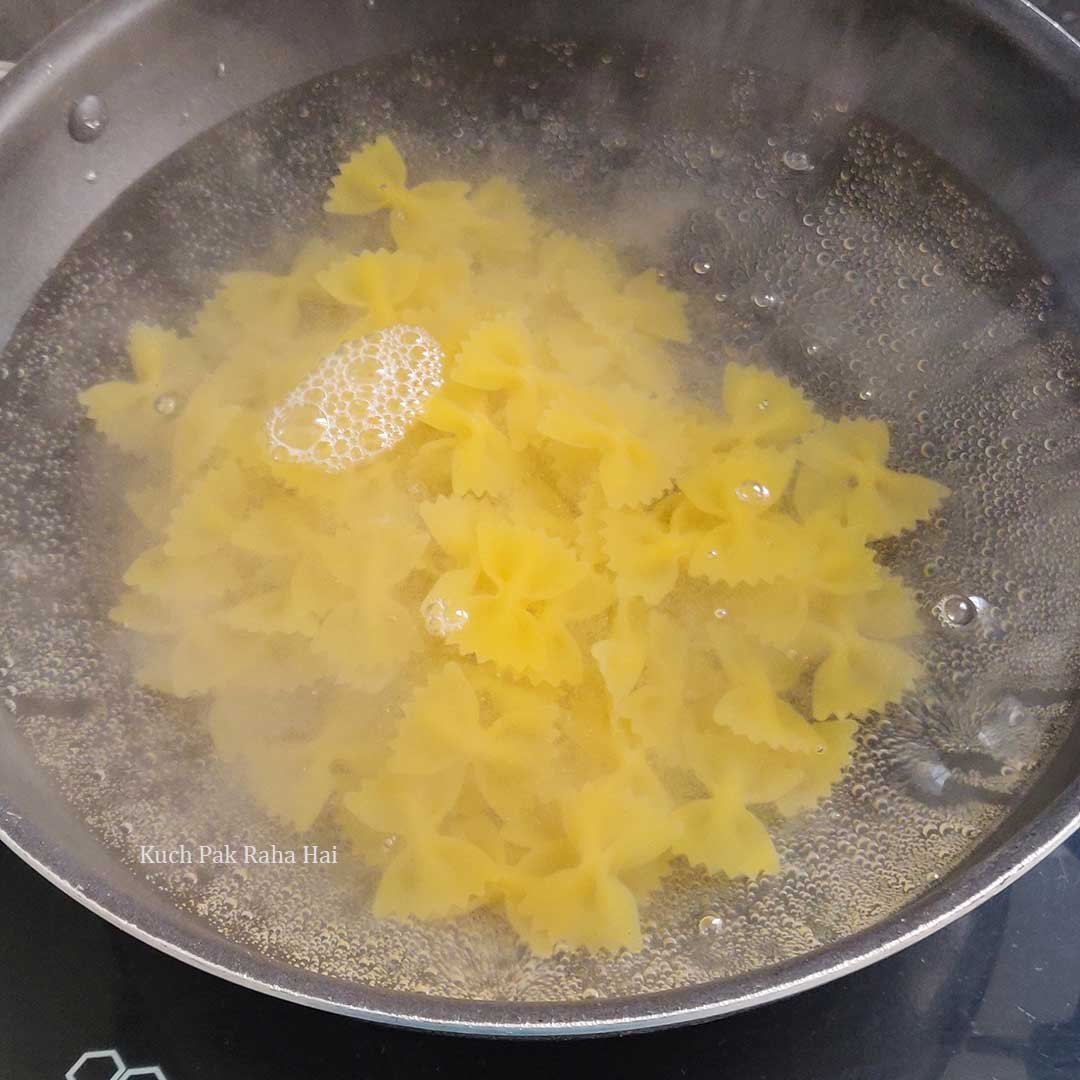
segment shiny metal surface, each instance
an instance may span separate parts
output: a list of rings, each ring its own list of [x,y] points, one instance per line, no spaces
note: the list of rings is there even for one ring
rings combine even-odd
[[[124,868],[53,796],[49,785],[7,723],[0,722],[0,835],[30,865],[85,906],[140,939],[206,971],[279,997],[328,1010],[422,1028],[509,1035],[561,1035],[639,1029],[694,1022],[776,1000],[862,968],[933,933],[1013,882],[1061,843],[1080,823],[1080,782],[1069,759],[1075,738],[995,834],[964,865],[894,917],[815,953],[741,978],[627,999],[562,1005],[462,1001],[381,991],[280,964],[216,935]],[[286,50],[282,64],[267,64],[255,43],[230,57],[232,92],[195,102],[186,132],[114,108],[108,142],[80,150],[78,175],[69,166],[74,150],[64,134],[38,139],[40,129],[53,133],[61,106],[78,93],[103,91],[108,100],[144,101],[152,116],[155,100],[176,99],[191,78],[185,63],[149,74],[133,57],[151,54],[155,45],[180,35],[188,65],[209,54],[196,6],[145,0],[140,4],[106,3],[78,17],[13,75],[0,93],[0,189],[11,195],[0,228],[0,241],[24,255],[5,266],[0,277],[0,330],[5,336],[51,268],[87,224],[125,187],[191,135],[276,90],[356,59],[357,45],[343,33],[312,34],[310,49]],[[1076,45],[1029,5],[998,0],[986,4],[958,3],[1004,31],[1001,57],[1017,51],[1061,84],[1062,102],[1056,115],[1043,117],[1050,132],[1075,120]],[[1060,219],[1045,211],[1032,217],[1028,186],[1019,181],[994,193],[1059,273],[1065,289],[1074,290],[1078,254],[1060,241]],[[986,148],[970,143],[948,147],[948,124],[935,117],[930,101],[882,97],[881,113],[894,109],[918,127],[928,143],[956,153],[954,164],[977,181],[986,179]],[[364,48],[377,52],[398,35],[399,42],[438,37],[440,21],[426,5],[404,6]],[[991,150],[1003,160],[1023,161],[1023,86],[998,104],[1011,118],[1009,136]],[[268,34],[288,26],[283,6],[248,4],[245,18]],[[318,5],[311,18],[327,31],[338,26],[333,5]],[[1063,183],[1053,212],[1064,214],[1079,192]],[[81,169],[101,164],[102,183],[82,185]],[[34,186],[36,175],[70,176],[71,182]],[[992,84],[996,74],[990,62],[981,76]],[[1064,152],[1057,166],[1067,173],[1072,163]],[[572,25],[586,16],[566,14]]]

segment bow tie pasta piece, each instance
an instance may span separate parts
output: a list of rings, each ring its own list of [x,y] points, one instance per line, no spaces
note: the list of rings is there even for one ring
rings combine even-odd
[[[521,187],[502,177],[493,177],[475,189],[470,200],[477,215],[472,248],[480,258],[500,260],[528,258],[542,225],[530,213]]]
[[[328,294],[343,305],[359,308],[365,312],[369,322],[365,330],[382,329],[404,320],[403,314],[413,297],[419,283],[423,264],[419,257],[409,252],[380,250],[345,258],[318,275],[318,282]]]
[[[675,813],[679,833],[672,846],[674,852],[685,857],[692,865],[702,865],[711,874],[723,873],[730,878],[754,878],[763,873],[775,873],[779,868],[779,858],[766,827],[733,793],[723,792],[683,804]]]
[[[875,590],[880,586],[882,570],[875,560],[873,551],[858,532],[838,525],[826,515],[816,515],[808,522],[804,523],[800,529],[807,557],[793,576],[799,583],[825,594],[838,595],[855,595]]]
[[[407,166],[389,137],[379,136],[375,141],[353,154],[339,170],[325,204],[328,213],[346,215],[368,215],[383,209],[391,209],[391,230],[398,247],[436,253],[458,246],[463,234],[475,223],[476,212],[468,201],[469,185],[461,182],[439,181],[424,183],[412,188],[407,187]]]
[[[717,703],[714,712],[714,722],[754,742],[760,742],[773,748],[805,753],[817,752],[822,745],[812,725],[788,702],[781,698],[764,678],[746,678],[723,693]]]
[[[836,634],[831,644],[829,654],[814,673],[812,692],[812,711],[816,719],[863,717],[880,710],[890,702],[898,700],[909,691],[922,673],[922,664],[904,648],[892,642],[874,640],[853,632],[846,635]]]
[[[366,215],[395,204],[406,192],[407,170],[405,162],[391,140],[382,134],[372,142],[352,154],[340,168],[327,197],[325,208],[329,213],[347,215]]]
[[[174,332],[143,324],[135,324],[128,334],[128,355],[133,369],[134,381],[115,380],[100,383],[82,392],[78,398],[91,420],[110,443],[127,453],[147,458],[167,445],[172,436],[171,415],[182,406],[186,397],[206,372],[205,364],[199,352],[190,340],[182,339]]]
[[[504,393],[506,425],[512,449],[519,451],[534,440],[541,407],[541,384],[540,373],[536,366],[535,347],[525,326],[515,319],[503,319],[482,324],[466,340],[454,359],[451,378],[455,381],[479,390]]]
[[[670,489],[684,453],[683,441],[677,417],[667,413],[656,404],[626,388],[620,388],[602,399],[594,395],[576,394],[552,405],[542,416],[538,431],[552,440],[576,448],[595,452],[599,458],[597,475],[609,505],[614,508],[639,505],[653,501]]]
[[[326,701],[309,693],[278,695],[254,692],[243,694],[233,693],[216,697],[208,712],[207,723],[218,755],[242,769],[248,790],[270,814],[302,833],[310,828],[340,785],[339,765],[349,760],[358,729],[355,715],[356,703],[343,699]],[[363,726],[366,756],[377,759],[380,734],[369,722]]]
[[[554,234],[541,251],[541,272],[551,274],[555,290],[567,299],[596,333],[606,340],[619,343],[635,333],[661,340],[683,343],[689,342],[689,330],[685,315],[686,296],[663,287],[654,271],[645,271],[628,281],[624,280],[617,265],[603,249],[561,234]]]
[[[382,874],[371,909],[377,917],[413,917],[424,920],[448,918],[484,905],[496,891],[503,872],[496,862],[476,843],[461,837],[429,834],[408,841],[404,851],[392,858]]]
[[[761,742],[753,742],[713,723],[710,716],[689,723],[685,734],[691,771],[708,793],[737,798],[744,806],[763,806],[775,803],[796,789],[806,774],[807,762],[819,756],[773,749]]]
[[[637,899],[627,884],[600,866],[589,865],[563,869],[537,876],[536,880],[520,886],[520,896],[507,901],[507,912],[514,929],[536,955],[549,956],[559,947],[638,951],[643,946]]]
[[[439,831],[461,795],[466,773],[461,767],[450,767],[426,776],[422,784],[417,784],[413,775],[396,773],[388,767],[365,781],[356,789],[345,794],[341,800],[345,811],[369,828],[385,836],[408,840]]]
[[[821,721],[814,726],[825,748],[823,752],[812,755],[800,755],[797,761],[803,772],[802,780],[788,792],[773,801],[779,812],[789,817],[813,807],[830,792],[851,760],[857,726],[855,721],[848,719]]]
[[[171,454],[174,487],[181,491],[200,470],[220,456],[219,452],[232,434],[242,428],[251,433],[250,419],[240,405],[222,402],[218,389],[211,384],[204,383],[193,391],[186,406],[176,420],[173,435]]]
[[[685,629],[673,617],[654,609],[648,613],[644,645],[645,659],[643,671],[634,688],[617,703],[615,715],[625,722],[629,731],[639,743],[667,764],[678,766],[684,765],[683,720],[687,693],[689,645]]]
[[[617,290],[621,279],[618,263],[611,250],[561,231],[553,231],[542,240],[537,250],[537,265],[538,287],[542,293],[575,304],[576,298],[587,293],[591,294]]]
[[[324,317],[329,314],[324,293],[317,280],[321,271],[341,253],[324,241],[312,240],[307,242],[298,252],[288,273],[276,274],[258,271],[236,271],[225,275],[216,294],[200,312],[194,331],[195,341],[207,352],[216,355],[235,355],[237,350],[250,350],[253,344],[261,351],[270,348],[278,351],[284,342],[302,337],[302,328],[315,316]]]
[[[514,484],[515,463],[509,440],[483,411],[466,408],[444,393],[430,398],[420,419],[430,427],[449,434],[453,440],[451,470],[452,488],[455,495],[473,494],[478,495],[506,493]]]
[[[525,862],[526,874],[530,868],[540,871],[517,895],[508,897],[508,915],[521,934],[539,955],[549,954],[558,944],[593,949],[640,949],[642,942],[637,900],[621,877],[651,863],[668,850],[677,832],[668,802],[654,792],[641,792],[628,774],[617,774],[586,786],[562,805],[566,839],[553,850]],[[637,822],[635,829],[624,828],[627,821]]]
[[[795,508],[804,520],[819,512],[871,540],[899,534],[927,518],[949,492],[944,486],[925,477],[891,470],[886,465],[889,452],[889,431],[883,421],[841,419],[809,437],[800,447],[801,466],[794,491]]]
[[[689,550],[684,536],[670,527],[670,506],[658,511],[609,511],[604,515],[605,525],[602,531],[603,547],[608,563],[616,578],[616,590],[631,596],[640,596],[653,605],[660,604],[675,586],[682,563]],[[668,521],[664,521],[663,509],[668,509]]]
[[[688,572],[714,583],[754,584],[798,577],[808,563],[805,539],[796,523],[778,509],[795,468],[795,453],[766,448],[740,448],[727,453],[718,453],[702,465],[678,477],[679,487],[696,510],[717,522],[706,530],[697,532]],[[685,509],[677,527],[694,530]]]
[[[816,753],[822,748],[814,728],[799,711],[781,696],[795,688],[802,670],[798,662],[777,651],[756,643],[734,630],[721,625],[714,632],[717,651],[728,685],[715,704],[712,715],[715,723],[753,743],[759,743],[776,749],[802,753]]]
[[[769,583],[799,578],[806,566],[806,551],[803,537],[796,524],[784,515],[774,513],[757,516],[753,515],[720,523],[700,537],[690,557],[688,568],[690,574],[710,582],[732,585]]]
[[[301,737],[290,738],[272,731],[273,713],[282,707],[282,700],[268,695],[231,695],[219,697],[211,706],[207,721],[217,751],[225,761],[235,763],[243,772],[247,788],[254,798],[273,816],[302,832],[310,828],[333,792],[333,748]],[[305,705],[301,695],[288,699],[291,707],[299,712]]]
[[[497,515],[491,503],[471,496],[445,496],[419,506],[420,515],[433,540],[459,567],[473,564],[477,554],[477,533],[479,526],[497,521]]]
[[[483,903],[489,890],[497,882],[500,872],[494,861],[476,843],[439,832],[462,792],[463,770],[452,768],[426,777],[420,786],[414,778],[387,771],[342,797],[343,810],[365,827],[383,835],[392,842],[393,853],[382,874],[373,904],[374,913],[380,917],[435,919],[459,914]]]
[[[799,643],[806,629],[810,608],[811,592],[804,584],[785,581],[771,584],[741,585],[727,587],[717,594],[717,605],[713,612],[719,611],[721,620],[732,624],[761,643],[782,651],[790,650]]]
[[[850,608],[854,622],[860,631],[870,637],[888,640],[896,640],[916,637],[922,629],[918,605],[913,593],[895,576],[881,570],[878,588],[866,591],[853,599]]]
[[[467,183],[451,181],[430,181],[411,188],[392,210],[390,217],[391,234],[399,248],[434,255],[457,248],[470,248],[475,241],[474,236],[478,222],[478,214],[468,198],[470,187]]]
[[[727,453],[718,453],[703,464],[680,474],[678,478],[678,487],[699,510],[720,520],[744,520],[761,514],[780,503],[795,471],[796,459],[794,452],[771,449],[740,448]]]
[[[639,682],[647,661],[647,608],[641,599],[632,597],[619,602],[611,621],[610,637],[594,644],[591,651],[605,683],[616,715],[620,715],[624,704]]]
[[[582,675],[580,648],[566,624],[583,614],[568,603],[591,574],[564,543],[542,533],[501,521],[486,521],[477,526],[475,554],[467,567],[446,572],[435,584],[422,605],[426,611],[435,606],[455,614],[445,627],[445,640],[462,651],[535,682],[577,683]]]
[[[803,394],[789,382],[776,374],[756,366],[728,363],[724,369],[721,396],[725,419],[707,424],[705,434],[708,440],[719,446],[757,445],[784,448],[821,427],[823,421]]]
[[[545,696],[521,691],[512,698],[495,691],[482,697],[473,682],[458,663],[449,663],[414,694],[405,711],[389,763],[391,769],[402,774],[425,776],[450,768],[465,768],[471,777],[479,799],[477,810],[494,812],[504,822],[519,821],[536,810],[536,805],[563,792],[558,760],[558,707]]]
[[[562,298],[580,315],[579,323],[565,323],[551,344],[559,351],[568,350],[561,366],[570,373],[595,377],[607,371],[614,386],[625,383],[650,396],[671,397],[679,384],[667,347],[670,342],[685,343],[690,339],[684,311],[687,298],[661,286],[654,271],[646,271],[624,284],[620,273],[591,250],[576,250],[563,239],[559,256],[564,259],[576,254],[579,262],[561,266],[559,277]]]
[[[321,656],[336,681],[362,689],[379,690],[397,675],[420,644],[420,632],[414,612],[400,599],[398,586],[419,562],[427,541],[421,530],[402,525],[374,525],[359,536],[344,533],[324,539],[317,548],[326,568],[343,588],[339,601],[323,618],[313,638],[312,649]]]
[[[546,354],[552,367],[582,385],[593,383],[605,376],[618,363],[618,355],[593,331],[577,318],[556,317],[547,321],[544,331],[544,338]]]
[[[647,270],[632,278],[623,288],[622,295],[624,310],[631,325],[640,332],[650,337],[681,344],[689,344],[690,334],[685,312],[688,297],[661,284],[655,270]]]

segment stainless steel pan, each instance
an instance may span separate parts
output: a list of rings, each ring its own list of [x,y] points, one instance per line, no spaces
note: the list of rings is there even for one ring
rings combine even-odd
[[[864,2],[682,0],[672,3],[288,0],[103,0],[65,24],[0,85],[0,333],[8,342],[0,377],[0,689],[0,836],[60,889],[146,942],[225,978],[304,1004],[404,1025],[479,1033],[549,1035],[640,1029],[700,1020],[770,1001],[851,972],[932,933],[1022,875],[1080,824],[1080,733],[1074,721],[1080,618],[1080,489],[1075,490],[1080,374],[1072,312],[1080,292],[1080,46],[1023,0]],[[437,157],[460,164],[525,160],[533,174],[616,205],[634,168],[672,194],[671,277],[716,296],[730,338],[804,381],[835,411],[873,407],[894,422],[902,452],[959,491],[929,540],[888,554],[922,583],[935,676],[920,698],[867,726],[853,770],[813,820],[784,839],[788,868],[772,883],[732,885],[691,881],[657,909],[647,951],[637,959],[528,958],[493,924],[395,932],[374,926],[345,878],[309,883],[144,873],[134,855],[140,837],[260,825],[228,794],[193,724],[127,682],[103,619],[120,560],[116,501],[73,398],[77,389],[122,366],[120,339],[131,317],[183,320],[217,269],[273,261],[276,244],[307,227],[338,154],[384,125],[424,133]],[[936,600],[974,595],[976,618],[933,621]],[[697,282],[684,257],[708,250],[710,278]],[[793,147],[814,169],[784,165]]]

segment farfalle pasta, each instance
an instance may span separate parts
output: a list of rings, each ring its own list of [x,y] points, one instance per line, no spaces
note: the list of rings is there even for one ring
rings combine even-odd
[[[917,526],[948,493],[936,482],[889,468],[889,431],[880,420],[826,420],[798,388],[764,367],[732,361],[722,368],[710,405],[681,387],[678,349],[693,348],[684,299],[651,270],[630,274],[610,246],[560,230],[530,210],[525,193],[510,180],[413,182],[395,143],[383,135],[342,164],[324,206],[330,216],[385,217],[385,246],[359,251],[313,239],[284,273],[227,273],[185,333],[137,324],[129,335],[132,377],[90,386],[80,398],[101,434],[130,460],[126,495],[143,548],[126,572],[112,617],[131,632],[139,682],[162,693],[205,700],[207,726],[219,754],[262,808],[296,830],[337,827],[379,875],[373,910],[386,918],[443,919],[485,906],[501,911],[531,948],[637,949],[643,942],[641,903],[679,861],[732,878],[776,871],[771,824],[814,807],[840,778],[858,725],[917,681],[919,618],[911,592],[877,561],[871,542]]]

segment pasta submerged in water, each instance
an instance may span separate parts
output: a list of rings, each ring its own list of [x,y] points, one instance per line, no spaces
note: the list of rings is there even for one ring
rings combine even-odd
[[[331,215],[388,215],[389,247],[352,254],[312,240],[287,274],[229,273],[186,335],[137,324],[129,337],[134,379],[92,386],[80,399],[104,436],[139,462],[127,501],[153,539],[128,570],[113,618],[137,634],[140,683],[169,695],[206,697],[212,740],[266,810],[299,831],[331,814],[381,875],[374,903],[377,915],[434,919],[498,904],[532,950],[640,948],[639,905],[678,857],[728,877],[775,872],[778,858],[760,814],[791,816],[815,805],[834,785],[850,755],[856,722],[906,692],[921,670],[907,643],[920,629],[912,593],[876,561],[868,543],[913,527],[948,493],[938,483],[888,468],[889,430],[880,420],[825,421],[794,386],[764,368],[728,363],[715,406],[680,390],[674,347],[690,343],[683,298],[650,271],[628,277],[611,249],[561,231],[530,212],[520,189],[508,181],[408,183],[405,162],[383,136],[344,163],[325,204]]]

